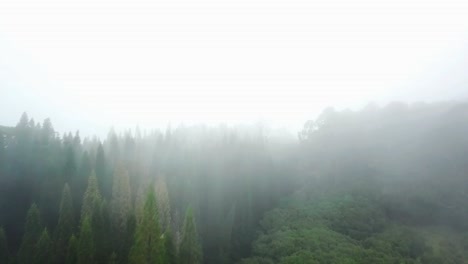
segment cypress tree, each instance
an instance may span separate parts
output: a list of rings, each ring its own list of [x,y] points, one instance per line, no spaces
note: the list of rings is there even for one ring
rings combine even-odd
[[[40,215],[39,210],[35,203],[33,203],[28,211],[27,215],[26,220],[22,242],[20,248],[18,252],[18,264],[29,264],[33,262],[34,252],[35,246],[38,240],[41,235],[41,229],[42,231],[40,220]]]
[[[0,263],[8,263],[9,254],[7,241],[5,233],[3,227],[0,227]]]
[[[160,229],[156,198],[153,188],[151,186],[149,191],[148,191],[144,207],[142,218],[137,225],[135,235],[135,241],[130,253],[129,262],[133,264],[160,264],[165,263],[165,257],[166,255],[164,247],[164,239],[161,235]]]
[[[202,253],[201,246],[198,240],[198,236],[195,222],[191,208],[189,207],[187,210],[186,217],[185,217],[183,230],[182,239],[180,247],[180,259],[181,263],[188,264],[198,264],[202,263]]]
[[[92,264],[96,262],[94,262],[95,250],[93,236],[90,217],[86,216],[84,219],[80,229],[80,233],[78,242],[77,253],[77,264]]]
[[[34,258],[32,263],[42,264],[45,263],[49,263],[51,262],[52,242],[46,227],[44,229],[38,241],[35,246],[35,249]]]
[[[56,263],[64,263],[66,256],[68,247],[68,243],[71,236],[73,232],[74,223],[73,210],[72,198],[69,186],[65,184],[62,194],[62,197],[60,205],[60,209],[59,218],[56,230],[54,235],[55,249],[55,259]]]

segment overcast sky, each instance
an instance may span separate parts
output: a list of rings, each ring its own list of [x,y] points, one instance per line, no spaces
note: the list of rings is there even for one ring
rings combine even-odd
[[[308,119],[314,118],[321,109],[327,106],[358,108],[370,101],[381,103],[396,100],[406,101],[459,99],[467,97],[468,43],[468,1],[440,0],[317,0],[218,0],[214,1],[176,0],[44,0],[0,0],[0,125],[15,125],[24,110],[37,121],[49,117],[58,131],[79,130],[84,134],[105,134],[109,127],[160,127],[168,124],[202,122],[212,124],[219,123],[253,122],[261,119],[296,130]]]

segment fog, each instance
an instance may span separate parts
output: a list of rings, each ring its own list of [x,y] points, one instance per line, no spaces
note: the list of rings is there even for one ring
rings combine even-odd
[[[33,113],[38,122],[50,116],[57,131],[63,132],[80,130],[82,135],[106,135],[109,127],[149,129],[182,123],[230,124],[266,122],[276,127],[285,127],[295,133],[301,129],[305,121],[315,117],[326,107],[359,109],[371,101],[383,105],[394,100],[412,102],[466,98],[467,38],[468,21],[467,4],[463,1],[313,1],[181,1],[52,1],[5,0],[0,3],[0,87],[2,96],[0,120],[3,125],[15,125],[22,112]]]
[[[145,0],[1,0],[0,5],[0,264],[319,264],[332,263],[363,264],[468,264],[468,88],[468,1],[274,0],[229,1]]]

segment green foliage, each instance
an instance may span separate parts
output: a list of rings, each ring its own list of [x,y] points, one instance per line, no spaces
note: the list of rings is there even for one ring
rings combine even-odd
[[[45,263],[51,263],[52,259],[53,246],[48,232],[46,228],[45,227],[40,237],[35,246],[34,258],[32,263],[42,264]]]
[[[64,263],[67,255],[68,243],[70,238],[73,233],[74,227],[74,214],[73,205],[71,193],[68,184],[65,184],[64,189],[63,187],[62,197],[60,205],[60,210],[58,222],[55,232],[54,236],[55,248],[55,263]]]
[[[429,230],[426,235],[423,231],[414,228],[390,221],[373,198],[364,199],[362,195],[345,194],[319,197],[314,196],[314,200],[304,200],[298,196],[285,201],[282,207],[269,212],[262,221],[262,232],[253,244],[254,257],[244,259],[241,263],[301,263],[426,263],[439,263],[439,259],[444,259],[444,263],[463,263],[462,239],[444,232],[440,237],[450,237],[451,246],[442,246],[445,242],[430,243],[435,230]]]
[[[101,143],[99,143],[97,147],[96,159],[95,166],[95,170],[99,185],[101,188],[103,196],[107,199],[110,199],[111,195],[112,185],[112,178],[111,178],[106,165],[106,159],[103,147]]]
[[[26,211],[33,202],[38,202],[44,226],[54,230],[54,254],[56,263],[64,259],[64,252],[68,244],[66,263],[76,264],[81,238],[92,241],[95,263],[147,263],[149,258],[162,263],[175,263],[180,252],[188,263],[192,255],[203,255],[203,263],[212,264],[234,263],[243,258],[243,263],[464,263],[468,258],[468,211],[466,206],[468,159],[468,123],[464,122],[468,108],[466,103],[421,104],[412,106],[396,103],[383,108],[369,107],[359,112],[327,110],[314,121],[308,121],[300,135],[300,142],[275,139],[275,132],[261,126],[246,128],[184,126],[132,136],[132,130],[121,133],[110,132],[107,139],[83,138],[67,133],[60,137],[56,134],[49,119],[42,126],[24,114],[15,128],[0,127],[0,222],[8,236],[8,247],[21,263],[32,263],[43,228],[40,224],[33,240],[23,227]],[[145,207],[145,189],[152,180],[157,181],[153,209]],[[70,185],[75,211],[70,215],[64,192],[60,203],[61,191],[66,182]],[[197,212],[197,225],[186,220],[177,213],[186,209],[190,203]],[[73,239],[73,229],[85,234]],[[86,217],[90,223],[90,231],[83,228]],[[90,176],[93,168],[96,176]]]
[[[95,256],[96,252],[92,230],[91,224],[91,220],[89,216],[86,216],[83,221],[81,225],[79,238],[77,248],[77,264],[91,264],[95,263]]]
[[[198,237],[195,221],[192,210],[190,207],[187,210],[184,223],[182,234],[182,238],[180,248],[180,259],[181,263],[194,264],[198,264],[202,263],[202,252]]]
[[[171,230],[166,230],[166,232],[164,234],[164,242],[166,253],[166,258],[165,256],[166,262],[168,264],[175,264],[179,263],[177,251],[176,246]]]
[[[122,164],[119,164],[114,172],[114,177],[112,194],[111,209],[111,218],[113,230],[113,235],[115,236],[115,240],[118,242],[117,249],[122,250],[123,243],[125,242],[125,237],[127,229],[127,223],[131,210],[131,196],[130,181],[128,171],[126,171]]]
[[[154,264],[152,263],[160,264],[165,263],[166,253],[164,245],[164,238],[161,233],[159,223],[159,219],[156,198],[153,187],[150,185],[146,198],[143,211],[142,219],[137,223],[133,247],[132,247],[130,252],[129,263],[136,264]]]
[[[68,246],[66,255],[66,259],[65,263],[68,264],[75,264],[77,263],[78,245],[78,239],[74,236],[76,235],[72,235],[69,240],[68,242]]]
[[[81,212],[81,218],[82,222],[88,216],[91,220],[92,218],[92,214],[97,210],[96,208],[100,206],[101,201],[101,197],[100,193],[96,176],[94,171],[93,170],[91,174],[89,177],[88,182],[88,186],[85,192],[83,199],[82,207]]]
[[[26,220],[22,242],[20,248],[18,252],[18,264],[28,264],[33,263],[34,254],[35,250],[35,246],[41,235],[42,227],[41,225],[39,209],[37,208],[36,204],[33,203],[28,211],[27,215]]]

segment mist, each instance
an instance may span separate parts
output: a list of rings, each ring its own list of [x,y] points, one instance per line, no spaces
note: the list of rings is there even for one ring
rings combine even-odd
[[[121,129],[140,127],[148,129],[183,123],[228,124],[253,123],[262,120],[291,130],[295,133],[300,130],[305,120],[315,118],[326,107],[359,109],[371,102],[384,104],[394,101],[416,102],[467,98],[465,83],[467,26],[466,5],[458,1],[368,1],[352,3],[345,1],[317,1],[310,3],[299,1],[282,1],[271,3],[260,1],[234,3],[230,1],[194,3],[183,1],[120,1],[116,4],[105,1],[49,1],[42,3],[35,1],[3,1],[0,5],[0,56],[2,100],[0,119],[5,125],[14,125],[23,112],[33,113],[37,121],[51,118],[60,133],[79,130],[84,135],[105,135],[111,126]]]
[[[5,0],[0,2],[0,264],[227,264],[390,263],[427,264],[468,263],[468,95],[466,71],[468,67],[468,4],[461,1],[345,1],[341,0],[325,1],[149,1]]]

